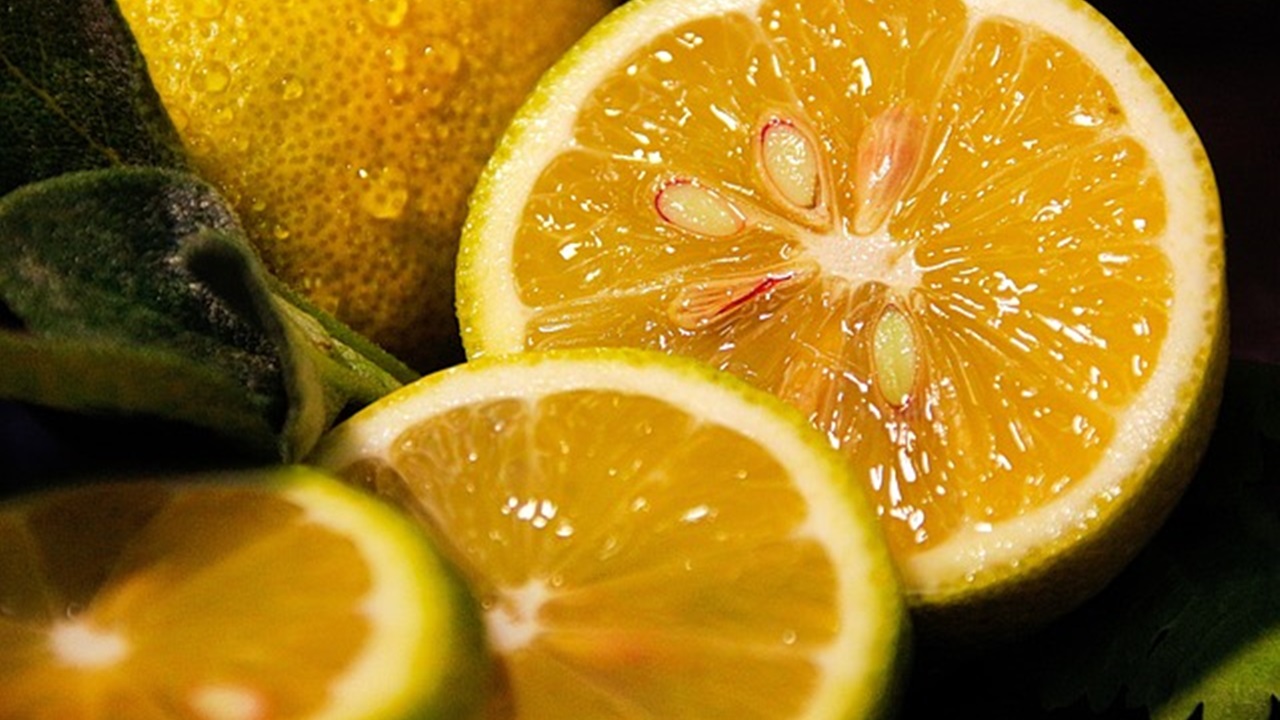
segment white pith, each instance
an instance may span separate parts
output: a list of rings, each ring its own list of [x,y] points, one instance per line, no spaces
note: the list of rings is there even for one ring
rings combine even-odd
[[[1086,55],[1114,89],[1134,135],[1144,140],[1168,198],[1166,232],[1158,241],[1170,261],[1174,278],[1168,330],[1152,375],[1130,406],[1117,412],[1115,437],[1093,474],[1074,483],[1074,490],[1051,503],[1015,519],[989,525],[974,525],[899,566],[911,593],[926,597],[1015,568],[1023,558],[1087,532],[1102,517],[1128,501],[1126,480],[1145,471],[1153,448],[1172,436],[1183,421],[1213,338],[1221,297],[1221,255],[1212,186],[1192,130],[1154,74],[1109,24],[1088,7],[1072,0],[970,0],[971,23],[995,16],[1013,19],[1057,36]],[[487,178],[484,192],[490,198],[521,199],[527,197],[543,168],[568,147],[577,110],[602,79],[652,37],[697,18],[719,13],[757,14],[761,1],[694,0],[682,3],[646,3],[587,39],[571,62],[542,87],[536,111],[518,120]],[[467,235],[483,239],[483,263],[468,264],[469,284],[484,290],[484,313],[470,317],[468,333],[484,338],[484,353],[522,351],[528,314],[513,288],[512,245],[521,216],[522,201],[486,202]],[[915,286],[921,270],[892,238],[877,235],[857,237],[865,256],[850,264],[847,234],[804,238],[805,247],[826,272],[861,282],[877,280],[903,289]]]
[[[511,362],[471,363],[442,373],[383,399],[345,423],[323,444],[315,461],[323,467],[342,468],[361,458],[388,457],[391,444],[408,427],[453,409],[507,398],[533,402],[549,394],[579,390],[597,390],[657,398],[709,424],[722,425],[757,442],[787,468],[800,495],[806,499],[810,513],[796,534],[818,541],[827,550],[838,573],[839,632],[830,644],[812,654],[812,662],[820,668],[821,680],[812,697],[813,708],[849,707],[851,702],[874,706],[878,684],[885,679],[884,657],[896,631],[896,597],[887,568],[888,556],[869,512],[854,513],[867,521],[856,527],[849,524],[851,498],[841,492],[844,477],[830,456],[792,418],[778,415],[735,388],[707,380],[703,370],[678,359],[647,353],[645,364],[625,350],[598,353],[559,353],[548,356],[526,355]],[[486,615],[491,646],[500,654],[527,646],[542,628],[536,612],[557,590],[536,581],[517,588],[500,588]]]
[[[431,580],[438,568],[422,567],[429,560],[419,553],[421,539],[411,536],[408,527],[400,527],[401,518],[383,519],[381,532],[369,532],[370,516],[389,518],[394,511],[351,489],[338,490],[327,484],[304,483],[289,490],[288,496],[304,509],[306,519],[353,541],[367,565],[372,590],[360,606],[372,626],[362,652],[329,687],[329,704],[316,712],[312,720],[343,720],[354,717],[380,717],[389,712],[403,712],[413,697],[428,697],[436,693],[429,691],[445,676],[448,652],[424,651],[424,637],[437,646],[447,644],[456,600],[449,596],[445,583]]]

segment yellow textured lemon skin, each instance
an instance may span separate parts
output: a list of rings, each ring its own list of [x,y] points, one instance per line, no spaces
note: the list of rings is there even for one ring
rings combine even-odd
[[[497,138],[538,77],[574,40],[613,7],[613,0],[332,0],[119,0],[146,60],[152,79],[199,172],[220,187],[235,208],[270,271],[311,300],[420,370],[449,363],[461,355],[453,306],[453,265],[468,195]]]

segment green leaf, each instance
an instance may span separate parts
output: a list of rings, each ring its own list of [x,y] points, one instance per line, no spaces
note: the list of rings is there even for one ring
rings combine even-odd
[[[125,165],[139,165],[186,168],[181,143],[153,87],[127,25],[112,0],[6,0],[0,3],[0,196],[29,183],[74,171]]]
[[[152,168],[123,168],[69,174],[26,186],[0,199],[0,363],[0,396],[70,410],[150,414],[188,423],[237,440],[254,455],[289,461],[300,458],[346,408],[364,404],[395,388],[413,374],[387,358],[378,357],[391,371],[328,332],[320,321],[277,294],[221,197],[208,185],[186,173]]]
[[[1235,362],[1229,373],[1226,398],[1211,448],[1190,490],[1164,529],[1113,586],[1077,613],[1055,626],[1036,646],[1054,664],[1043,684],[1046,706],[1061,709],[1086,696],[1093,710],[1103,710],[1121,700],[1130,708],[1146,707],[1159,720],[1185,720],[1201,708],[1203,720],[1270,718],[1280,691],[1280,367]]]

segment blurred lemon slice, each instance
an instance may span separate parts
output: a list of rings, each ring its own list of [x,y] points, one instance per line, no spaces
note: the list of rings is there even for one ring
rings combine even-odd
[[[335,720],[454,717],[477,703],[485,665],[479,625],[471,600],[416,526],[384,503],[309,469],[280,469],[186,482],[135,482],[63,489],[12,500],[0,509],[0,718],[31,720],[190,718],[201,720],[255,720],[284,717]]]

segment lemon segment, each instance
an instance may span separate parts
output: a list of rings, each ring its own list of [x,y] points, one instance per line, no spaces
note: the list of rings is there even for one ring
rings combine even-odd
[[[1225,342],[1224,263],[1219,205],[1211,168],[1193,129],[1157,76],[1109,23],[1090,7],[1074,0],[881,2],[821,0],[641,0],[627,4],[592,31],[545,77],[506,135],[474,195],[458,266],[459,315],[469,356],[586,346],[633,346],[692,356],[739,376],[793,404],[857,465],[915,605],[932,608],[998,596],[1041,622],[1101,587],[1163,519],[1204,447],[1220,390]]]
[[[218,720],[288,717],[324,719],[448,717],[477,705],[484,664],[479,628],[470,599],[419,530],[392,508],[314,471],[297,468],[167,481],[116,483],[59,490],[12,501],[0,510],[0,532],[6,551],[0,578],[0,718],[187,717]]]
[[[651,353],[604,350],[525,355],[470,363],[424,379],[374,404],[332,431],[311,461],[408,509],[445,545],[483,607],[489,642],[509,686],[511,717],[869,717],[887,711],[905,652],[904,608],[886,548],[864,499],[850,486],[847,463],[792,411],[765,393],[688,361]]]

